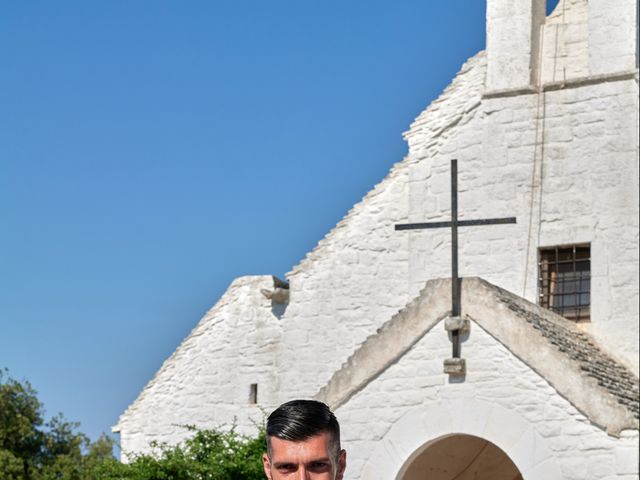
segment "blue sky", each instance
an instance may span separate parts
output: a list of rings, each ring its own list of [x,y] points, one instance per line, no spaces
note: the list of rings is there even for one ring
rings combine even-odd
[[[282,278],[316,243],[407,151],[400,134],[448,83],[465,60],[484,47],[484,2],[478,0],[320,1],[66,1],[25,1],[0,5],[0,268],[0,367],[7,367],[14,377],[31,380],[50,415],[61,411],[93,438],[108,430],[163,362],[236,276],[271,273]]]

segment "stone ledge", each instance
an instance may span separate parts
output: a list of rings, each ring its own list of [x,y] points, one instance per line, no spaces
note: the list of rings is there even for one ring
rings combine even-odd
[[[533,85],[511,89],[487,91],[483,94],[482,99],[488,99],[510,97],[522,95],[527,95],[542,92],[554,91],[604,83],[628,80],[637,79],[639,74],[638,70],[625,71],[613,74],[594,75],[570,79],[562,81],[544,83],[540,89]]]

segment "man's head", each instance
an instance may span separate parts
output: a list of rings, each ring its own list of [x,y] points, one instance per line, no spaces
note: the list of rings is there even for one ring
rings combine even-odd
[[[334,415],[326,405],[320,402],[309,400],[295,400],[283,404],[270,415],[267,422],[267,452],[263,457],[265,472],[269,480],[291,479],[318,480],[342,480],[346,465],[346,452],[340,448],[340,432],[339,425]]]

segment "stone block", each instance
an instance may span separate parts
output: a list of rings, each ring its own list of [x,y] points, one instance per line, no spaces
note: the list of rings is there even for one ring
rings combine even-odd
[[[453,376],[464,376],[466,373],[466,364],[465,359],[457,358],[452,358],[448,359],[445,359],[443,363],[443,373]]]
[[[449,317],[445,319],[444,326],[445,330],[449,332],[455,331],[457,330],[463,332],[467,332],[470,328],[470,322],[467,318],[463,318],[458,316],[456,317]]]

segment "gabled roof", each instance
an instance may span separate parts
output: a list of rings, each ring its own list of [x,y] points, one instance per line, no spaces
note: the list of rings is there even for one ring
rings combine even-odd
[[[614,360],[598,347],[590,335],[580,330],[576,324],[479,278],[464,278],[462,284],[462,314],[485,330],[542,377],[591,421],[615,436],[625,429],[637,429],[640,416],[638,378],[627,368]],[[436,325],[450,314],[450,280],[433,280],[428,282],[418,296],[363,343],[315,396],[335,408],[343,404],[398,360]]]

